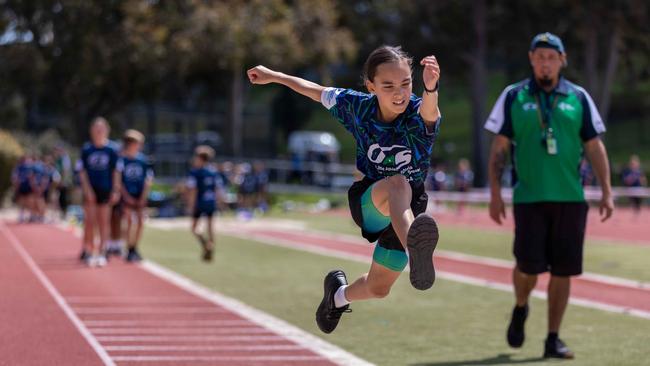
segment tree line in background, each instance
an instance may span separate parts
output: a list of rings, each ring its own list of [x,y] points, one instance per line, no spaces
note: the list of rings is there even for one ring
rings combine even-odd
[[[481,128],[489,106],[490,74],[501,73],[512,83],[529,74],[526,53],[532,35],[547,30],[562,36],[568,51],[570,67],[566,71],[567,76],[585,86],[610,122],[617,119],[642,119],[650,109],[650,4],[642,0],[544,0],[471,0],[407,1],[391,0],[357,1],[335,0],[232,0],[212,1],[190,0],[62,0],[0,0],[0,123],[35,131],[48,125],[42,116],[60,116],[69,121],[71,138],[77,143],[84,139],[87,124],[93,116],[114,114],[134,103],[152,104],[161,101],[209,111],[215,108],[217,100],[227,100],[228,119],[227,140],[234,155],[244,155],[241,139],[244,107],[251,96],[245,78],[246,68],[261,63],[326,83],[350,86],[359,85],[359,70],[369,51],[382,44],[400,44],[417,59],[434,52],[443,67],[442,89],[467,100],[471,110],[473,160],[478,181],[484,181],[486,140]],[[300,127],[309,111],[307,103],[282,90],[273,104],[279,130],[285,134]],[[419,91],[419,73],[415,73],[415,91]]]

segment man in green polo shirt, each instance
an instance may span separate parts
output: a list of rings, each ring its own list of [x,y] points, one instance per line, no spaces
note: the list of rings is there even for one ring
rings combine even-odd
[[[486,129],[495,134],[490,154],[489,175],[491,192],[490,217],[499,224],[506,214],[501,194],[501,178],[509,153],[513,163],[513,197],[515,226],[514,255],[517,263],[512,273],[516,302],[507,334],[508,343],[513,347],[522,347],[524,340],[524,324],[528,314],[528,298],[536,284],[538,274],[550,271],[551,277],[548,287],[548,335],[545,342],[544,357],[573,358],[573,354],[558,337],[559,329],[569,298],[571,277],[582,273],[583,246],[588,206],[585,201],[579,173],[579,165],[584,153],[589,158],[602,189],[600,211],[603,221],[611,217],[614,207],[611,192],[610,173],[606,150],[599,136],[605,132],[605,126],[590,96],[584,89],[562,77],[561,70],[567,63],[565,49],[559,37],[549,33],[541,33],[533,39],[529,52],[529,58],[533,74],[530,78],[507,87],[499,97],[485,125]]]

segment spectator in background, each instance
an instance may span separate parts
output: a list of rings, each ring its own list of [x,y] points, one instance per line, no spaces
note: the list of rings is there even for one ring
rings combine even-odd
[[[433,173],[431,177],[432,181],[432,185],[433,191],[446,191],[448,187],[448,175],[446,171],[446,166],[443,162],[434,166]]]
[[[57,188],[58,192],[58,200],[59,208],[61,211],[61,218],[64,219],[66,215],[69,202],[69,191],[72,186],[73,180],[73,174],[71,161],[70,157],[62,145],[57,145],[54,150],[54,164],[55,168],[60,175],[61,179]]]
[[[21,223],[27,221],[27,214],[31,215],[33,209],[32,190],[32,186],[30,183],[32,179],[33,169],[32,171],[33,163],[31,156],[27,155],[21,157],[13,171],[11,179],[14,191],[14,195],[16,203],[19,207],[19,217],[18,221]]]
[[[61,176],[59,172],[56,168],[54,158],[52,155],[46,155],[43,160],[44,179],[42,183],[43,187],[43,192],[42,196],[43,198],[41,212],[41,214],[44,218],[46,211],[47,207],[51,204],[52,192],[56,191],[60,185],[61,180]]]
[[[595,186],[597,183],[595,175],[594,175],[592,167],[587,159],[583,158],[580,164],[580,174],[583,186]]]
[[[268,173],[265,166],[263,162],[258,161],[253,164],[253,174],[255,178],[256,188],[256,208],[265,213],[268,209],[268,184],[269,180]]]
[[[122,192],[121,196],[123,213],[126,219],[126,227],[125,236],[128,247],[128,252],[126,258],[127,262],[136,262],[142,259],[137,247],[142,234],[144,217],[144,210],[147,204],[147,199],[153,180],[154,173],[151,166],[143,154],[140,152],[145,140],[144,136],[141,132],[130,129],[125,132],[123,139],[123,149]]]
[[[474,174],[470,168],[470,162],[464,158],[459,160],[458,165],[458,169],[454,176],[454,187],[456,191],[461,192],[468,192],[472,186],[474,178]],[[464,210],[466,203],[463,199],[459,200],[457,208],[458,208],[457,213],[461,215]]]
[[[90,141],[83,145],[79,169],[79,176],[84,198],[84,228],[83,247],[80,259],[86,262],[90,267],[106,265],[106,257],[104,252],[109,232],[111,208],[120,198],[121,174],[121,168],[118,164],[119,158],[116,145],[108,139],[110,128],[108,123],[103,117],[98,117],[92,123],[90,129]],[[99,244],[95,240],[96,231],[99,235]]]
[[[647,179],[642,169],[640,158],[636,155],[632,155],[629,160],[627,167],[623,169],[621,176],[624,186],[628,188],[638,188],[647,186]],[[642,196],[638,196],[631,194],[629,197],[634,209],[637,214],[641,212]]]
[[[238,187],[239,216],[242,218],[248,219],[252,218],[252,212],[255,206],[257,186],[256,182],[256,178],[249,163],[238,164],[238,173],[239,177],[237,181],[239,188]]]
[[[216,209],[218,186],[217,175],[215,169],[211,166],[210,162],[214,157],[214,151],[211,147],[204,145],[196,147],[192,163],[192,168],[189,174],[186,184],[188,191],[188,209],[192,216],[191,230],[194,235],[199,241],[203,250],[202,259],[207,262],[212,261],[213,257],[214,243],[214,238],[213,215]],[[206,227],[207,237],[202,234],[198,229],[199,220],[203,215],[206,219]]]

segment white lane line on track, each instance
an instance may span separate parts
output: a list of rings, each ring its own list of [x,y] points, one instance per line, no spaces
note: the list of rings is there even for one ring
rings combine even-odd
[[[275,317],[253,308],[239,301],[220,294],[198,284],[181,275],[152,262],[144,260],[140,266],[153,274],[166,280],[190,292],[215,304],[223,307],[281,335],[286,338],[340,365],[370,366],[372,364],[303,330]]]
[[[257,364],[267,362],[294,362],[317,361],[327,361],[324,357],[316,355],[314,356],[234,356],[167,356],[163,355],[159,356],[118,356],[114,357],[115,361],[120,362],[177,362],[181,361],[202,362],[254,362]]]
[[[18,239],[6,226],[3,222],[0,222],[0,230],[30,269],[52,297],[57,304],[73,324],[95,352],[104,364],[108,366],[115,366],[115,364],[106,351],[101,346],[97,340],[88,330],[83,323],[77,316],[58,291],[24,248]]]
[[[266,334],[271,331],[267,329],[254,325],[250,327],[212,329],[198,328],[129,328],[88,328],[94,335],[107,334],[136,335],[148,334],[153,335],[161,334],[172,335],[178,335],[182,334],[189,335],[195,335],[210,334],[214,335],[225,334]]]
[[[137,346],[133,345],[123,346],[104,346],[105,349],[110,352],[132,352],[153,351],[172,352],[203,351],[207,352],[214,351],[248,351],[252,352],[259,351],[276,351],[299,350],[304,350],[304,347],[294,344],[286,344],[284,345],[234,345],[214,346],[210,345],[200,346],[177,346],[171,345],[167,346],[153,345],[155,346],[149,345]]]
[[[102,343],[109,342],[137,342],[141,341],[154,342],[158,341],[167,342],[171,341],[176,342],[216,341],[221,342],[257,342],[271,340],[285,340],[287,339],[279,335],[254,335],[212,336],[195,336],[173,335],[167,336],[97,336],[96,339]]]
[[[251,325],[251,321],[241,320],[166,320],[160,319],[162,320],[90,320],[84,321],[85,325],[94,329],[123,327],[129,328],[136,327],[142,328],[149,327],[154,327],[159,328],[163,327],[172,328],[184,327],[201,328],[226,328]]]
[[[353,254],[340,250],[336,250],[319,247],[315,245],[300,243],[296,241],[288,239],[279,239],[274,237],[261,234],[234,232],[227,232],[226,235],[243,239],[253,240],[264,244],[268,244],[306,252],[360,262],[366,263],[370,260],[371,256],[357,254]],[[646,319],[650,319],[650,312],[621,306],[613,305],[591,300],[572,296],[569,301],[571,304],[605,311],[615,313],[624,314]],[[506,284],[486,280],[470,276],[457,274],[443,271],[436,271],[436,276],[440,278],[451,280],[457,282],[509,292],[512,292],[512,285]],[[546,299],[546,293],[535,290],[532,295],[541,299]]]
[[[230,313],[223,309],[205,306],[207,307],[180,307],[168,308],[130,307],[74,307],[73,310],[78,314],[195,314]]]
[[[108,303],[121,304],[146,305],[150,304],[163,305],[199,305],[205,303],[194,298],[185,296],[186,297],[142,297],[126,296],[122,297],[108,296],[103,297],[101,296],[91,296],[87,297],[79,296],[69,296],[65,298],[68,303],[78,305],[106,304]]]

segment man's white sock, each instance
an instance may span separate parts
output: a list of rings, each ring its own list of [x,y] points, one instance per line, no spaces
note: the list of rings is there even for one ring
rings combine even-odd
[[[345,290],[348,286],[349,285],[345,285],[340,287],[339,287],[334,296],[334,302],[336,307],[339,308],[344,306],[351,303],[347,300],[345,296]]]

